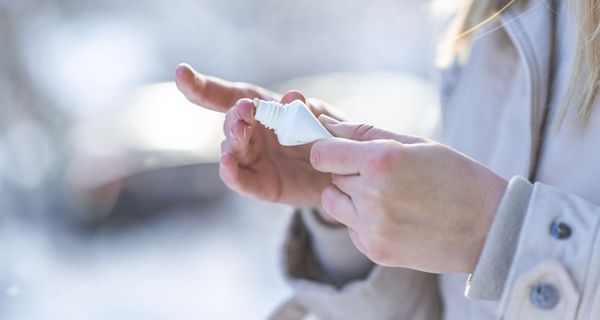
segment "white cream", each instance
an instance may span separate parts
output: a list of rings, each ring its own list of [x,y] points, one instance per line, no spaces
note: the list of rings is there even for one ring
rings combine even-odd
[[[321,124],[318,120],[302,101],[296,100],[288,104],[283,105],[277,102],[254,99],[253,103],[257,109],[255,119],[268,128],[274,130],[280,144],[284,146],[292,146],[306,144],[322,139],[333,137]]]

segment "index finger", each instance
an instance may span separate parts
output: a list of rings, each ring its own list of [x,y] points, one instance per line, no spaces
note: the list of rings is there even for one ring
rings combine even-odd
[[[201,74],[197,72],[190,66],[186,64],[181,64],[177,67],[175,78],[177,86],[189,101],[193,103],[215,111],[225,112],[239,100],[243,98],[249,98],[272,99],[278,96],[277,95],[263,88],[252,86],[247,84],[230,82],[222,79]]]
[[[360,174],[360,170],[363,159],[368,152],[368,143],[340,138],[331,138],[317,141],[312,146],[310,154],[310,161],[312,166],[318,171],[342,175],[347,175]]]

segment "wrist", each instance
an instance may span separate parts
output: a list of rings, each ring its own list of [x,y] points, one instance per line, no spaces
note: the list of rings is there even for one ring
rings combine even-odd
[[[471,275],[465,293],[467,297],[476,299],[495,300],[500,299],[511,267],[513,263],[515,252],[519,241],[519,237],[528,208],[533,189],[533,185],[523,177],[516,176],[511,179],[499,205],[476,266]]]
[[[469,268],[468,269],[470,274],[474,270],[482,251],[493,221],[499,206],[508,186],[508,182],[497,176],[495,176],[495,180],[488,189],[485,195],[484,194],[485,200],[482,209],[478,216],[478,220],[475,226],[474,234],[475,236],[475,241],[473,241],[474,247],[471,251],[472,255],[470,257],[468,264]]]

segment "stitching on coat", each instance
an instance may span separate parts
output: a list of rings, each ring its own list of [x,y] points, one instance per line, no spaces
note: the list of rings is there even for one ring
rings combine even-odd
[[[590,251],[587,256],[591,257],[589,262],[593,262],[593,260],[599,256],[593,252],[600,252],[600,222],[597,221],[596,226],[594,231],[595,235],[594,237],[593,244],[590,249]],[[578,302],[576,312],[576,318],[580,316],[580,311],[583,312],[580,308],[585,296],[585,294],[587,287],[590,268],[591,263],[587,263],[586,268],[583,285],[581,292],[581,298]],[[598,294],[593,295],[595,296],[590,296],[589,299],[592,299]],[[592,308],[588,311],[591,312]],[[597,286],[596,288],[595,288],[597,293]],[[592,301],[592,307],[593,305],[593,300]],[[600,279],[599,282],[600,284]]]

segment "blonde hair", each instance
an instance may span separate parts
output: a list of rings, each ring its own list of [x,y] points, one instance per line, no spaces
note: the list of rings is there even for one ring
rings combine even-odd
[[[575,15],[577,23],[577,35],[576,50],[568,89],[559,114],[559,125],[563,120],[567,113],[574,109],[576,119],[583,124],[587,122],[592,112],[600,90],[600,4],[595,0],[570,0],[569,2]],[[503,12],[512,6],[523,4],[529,0],[497,0],[493,1],[471,0],[463,0],[454,27],[450,33],[449,38],[450,46],[442,50],[446,52],[441,57],[442,63],[448,62],[450,57],[463,59],[467,56],[472,34],[486,24],[498,18]]]

